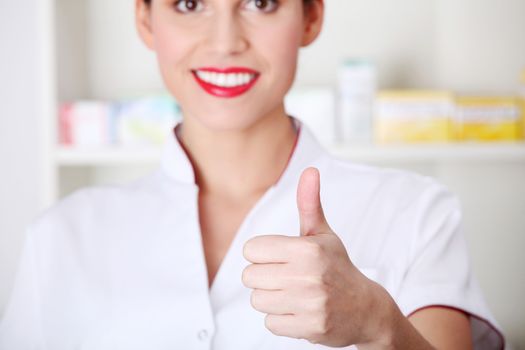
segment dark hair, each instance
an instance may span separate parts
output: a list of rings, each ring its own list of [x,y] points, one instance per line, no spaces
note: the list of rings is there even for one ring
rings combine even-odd
[[[305,5],[309,5],[315,1],[316,0],[303,0],[303,1]],[[152,1],[153,0],[144,0],[144,2],[148,5],[150,5]]]

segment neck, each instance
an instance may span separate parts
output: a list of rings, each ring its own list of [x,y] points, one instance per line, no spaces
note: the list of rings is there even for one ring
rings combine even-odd
[[[278,110],[245,129],[221,131],[212,130],[191,119],[185,119],[180,131],[180,139],[186,150],[193,165],[197,184],[203,193],[236,198],[243,198],[264,193],[268,188],[276,183],[284,171],[291,155],[296,141],[296,132],[291,120],[286,114],[282,105]]]

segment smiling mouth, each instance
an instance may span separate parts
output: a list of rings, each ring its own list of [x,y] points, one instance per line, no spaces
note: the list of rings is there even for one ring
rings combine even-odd
[[[219,97],[229,98],[238,96],[246,92],[251,89],[258,79],[261,74],[256,71],[248,68],[240,67],[232,67],[223,69],[207,67],[191,70],[191,71],[198,84],[208,93],[214,96]]]

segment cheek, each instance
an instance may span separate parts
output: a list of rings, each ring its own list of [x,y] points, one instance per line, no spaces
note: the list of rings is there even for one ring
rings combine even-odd
[[[300,25],[292,22],[286,26],[282,26],[275,28],[269,32],[265,33],[260,39],[261,51],[265,55],[271,70],[278,80],[284,84],[291,83],[290,80],[293,80],[295,73],[302,34],[298,29]]]
[[[160,62],[164,64],[172,65],[179,62],[184,58],[184,54],[190,46],[190,42],[184,32],[166,24],[159,24],[154,27],[155,33],[155,38],[154,40],[155,50]]]
[[[274,60],[288,64],[296,59],[302,36],[302,33],[299,29],[301,24],[291,21],[286,25],[282,25],[275,28],[269,33],[265,35],[265,39],[267,47],[272,49],[270,51]]]
[[[191,39],[193,35],[188,35],[184,30],[175,27],[171,24],[167,23],[157,23],[154,29],[155,32],[154,47],[160,72],[166,86],[174,96],[178,100],[182,99],[180,88],[183,80],[191,77],[189,70],[192,62],[187,62],[190,56],[189,54],[194,46],[194,41]]]

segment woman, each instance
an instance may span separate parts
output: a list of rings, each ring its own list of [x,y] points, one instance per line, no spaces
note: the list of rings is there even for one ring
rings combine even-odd
[[[301,121],[287,115],[282,102],[294,79],[299,49],[313,42],[322,28],[324,4],[322,0],[136,0],[136,24],[143,42],[156,53],[165,84],[182,106],[184,121],[176,126],[157,172],[129,186],[87,189],[73,194],[48,211],[30,227],[15,291],[0,331],[0,348],[5,349],[287,349],[317,349],[325,346],[367,349],[502,349],[503,340],[471,274],[466,248],[460,229],[461,213],[457,199],[430,178],[392,170],[384,170],[338,161],[323,151]]]

